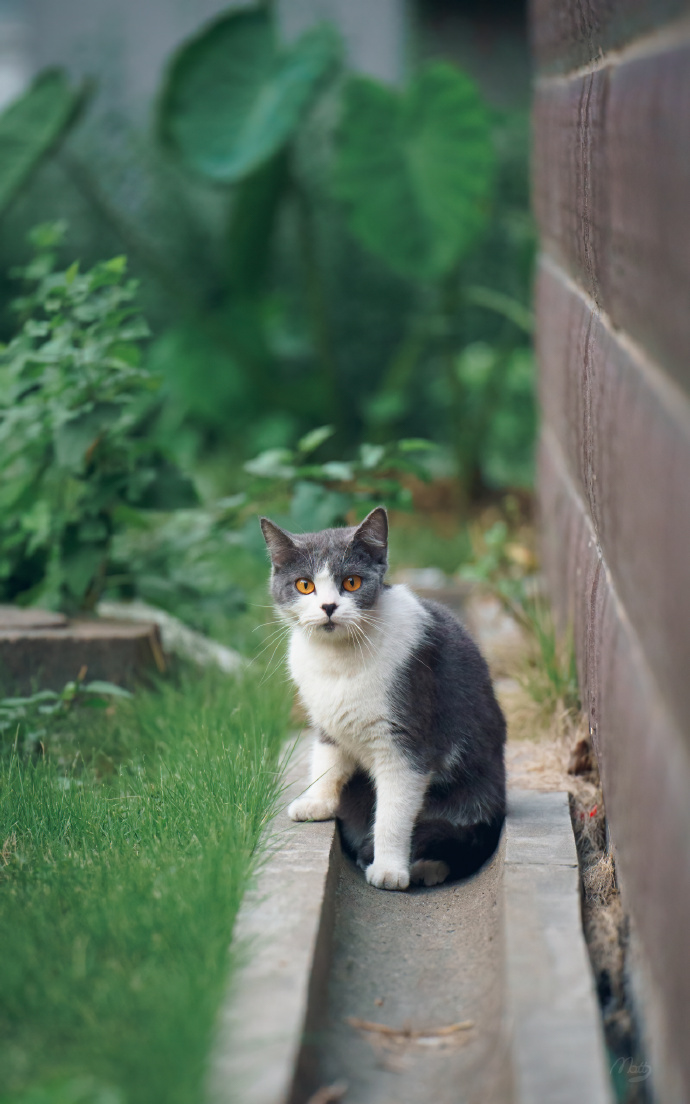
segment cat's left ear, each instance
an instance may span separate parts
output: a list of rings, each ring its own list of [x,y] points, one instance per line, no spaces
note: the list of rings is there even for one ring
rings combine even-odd
[[[274,567],[282,567],[293,557],[297,550],[296,546],[290,534],[265,517],[260,517],[260,523],[263,535]]]
[[[387,563],[388,527],[387,512],[383,506],[379,506],[369,513],[357,528],[351,543],[353,547],[358,546],[364,549],[376,563]]]

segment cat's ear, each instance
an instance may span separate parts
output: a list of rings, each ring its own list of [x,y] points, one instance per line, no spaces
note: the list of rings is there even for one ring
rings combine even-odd
[[[290,534],[265,517],[260,517],[260,523],[263,535],[274,567],[281,567],[293,557],[297,548]]]
[[[388,531],[388,522],[387,513],[384,507],[379,506],[369,513],[357,528],[351,542],[352,547],[358,546],[362,548],[378,563],[385,563],[387,559]]]

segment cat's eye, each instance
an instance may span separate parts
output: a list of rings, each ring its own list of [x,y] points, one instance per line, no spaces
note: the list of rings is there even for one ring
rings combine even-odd
[[[299,592],[306,595],[312,593],[315,589],[315,585],[313,581],[305,578],[301,578],[296,581],[295,586]]]
[[[357,575],[353,575],[345,578],[342,585],[345,590],[351,592],[358,590],[361,587],[362,581],[361,577]]]

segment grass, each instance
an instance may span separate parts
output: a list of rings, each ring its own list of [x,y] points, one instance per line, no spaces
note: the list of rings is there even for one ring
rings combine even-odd
[[[563,634],[557,633],[550,607],[541,599],[523,602],[517,611],[517,618],[527,631],[527,643],[521,680],[534,702],[551,712],[561,709],[574,715],[580,711],[581,706],[573,636],[571,630]]]
[[[0,760],[0,1102],[16,1104],[191,1104],[202,1099],[203,1076],[215,1019],[232,963],[229,948],[234,919],[256,859],[260,833],[279,796],[278,753],[287,731],[289,708],[285,683],[249,672],[240,682],[211,674],[190,676],[110,708],[105,716],[77,715],[46,741],[46,756],[26,759],[12,749]]]

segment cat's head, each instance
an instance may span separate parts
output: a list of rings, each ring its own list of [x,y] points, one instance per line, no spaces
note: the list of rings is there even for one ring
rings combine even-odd
[[[377,507],[356,527],[327,529],[316,533],[296,534],[287,532],[268,519],[261,517],[261,526],[271,559],[271,592],[276,605],[286,619],[326,638],[347,640],[355,637],[357,628],[366,625],[381,593],[387,565],[388,520],[384,507]]]

